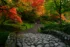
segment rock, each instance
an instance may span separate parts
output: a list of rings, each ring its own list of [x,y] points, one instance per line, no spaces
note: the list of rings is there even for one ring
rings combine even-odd
[[[24,33],[26,34],[18,34],[17,37],[14,35],[10,34],[8,37],[7,41],[6,42],[6,46],[4,47],[16,47],[14,46],[23,47],[66,47],[66,44],[62,42],[61,41],[61,40],[57,38],[52,35],[48,34],[43,34],[37,33],[39,34],[28,33]],[[16,42],[16,40],[17,40],[17,41]]]

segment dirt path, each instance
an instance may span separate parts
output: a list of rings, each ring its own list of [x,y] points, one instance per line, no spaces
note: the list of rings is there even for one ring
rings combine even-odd
[[[39,33],[38,30],[38,29],[44,25],[40,24],[34,24],[34,27],[27,30],[23,31],[23,33]]]

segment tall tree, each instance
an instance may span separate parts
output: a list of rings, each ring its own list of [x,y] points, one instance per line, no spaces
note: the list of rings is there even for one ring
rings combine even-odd
[[[59,16],[60,14],[60,18],[61,20],[60,21],[65,19],[66,21],[67,21],[63,16],[64,13],[70,11],[70,8],[68,4],[70,4],[70,1],[68,0],[52,0],[48,1],[46,4],[45,2],[46,9],[50,11],[51,14],[57,14],[57,12]],[[62,19],[63,17],[64,19]]]

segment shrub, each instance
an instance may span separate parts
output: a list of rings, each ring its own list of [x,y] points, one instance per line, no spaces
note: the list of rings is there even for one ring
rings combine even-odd
[[[21,13],[22,17],[22,21],[23,20],[30,23],[34,23],[38,17],[36,15],[33,11],[26,11],[28,12],[23,12]]]
[[[0,30],[0,47],[5,45],[5,43],[10,32],[4,30]]]
[[[47,29],[52,30],[50,29],[61,31],[65,33],[70,34],[70,23],[62,23],[61,27],[58,23],[53,22],[49,22],[49,23],[43,25],[45,26],[41,28],[41,31],[42,33],[46,31],[43,30],[49,30]]]

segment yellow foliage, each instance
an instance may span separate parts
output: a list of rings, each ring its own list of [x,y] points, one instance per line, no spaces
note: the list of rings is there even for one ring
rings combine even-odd
[[[8,0],[8,2],[12,2],[12,0]]]
[[[45,14],[45,9],[43,5],[42,6],[38,6],[36,10],[37,15],[41,16]]]
[[[36,0],[19,0],[19,1],[17,5],[18,6],[22,6],[25,11],[32,11],[34,9],[35,13],[39,16],[41,16],[45,14],[44,2],[43,4],[42,2],[42,4],[35,7],[34,8],[32,7],[32,3],[36,2],[34,1]]]

